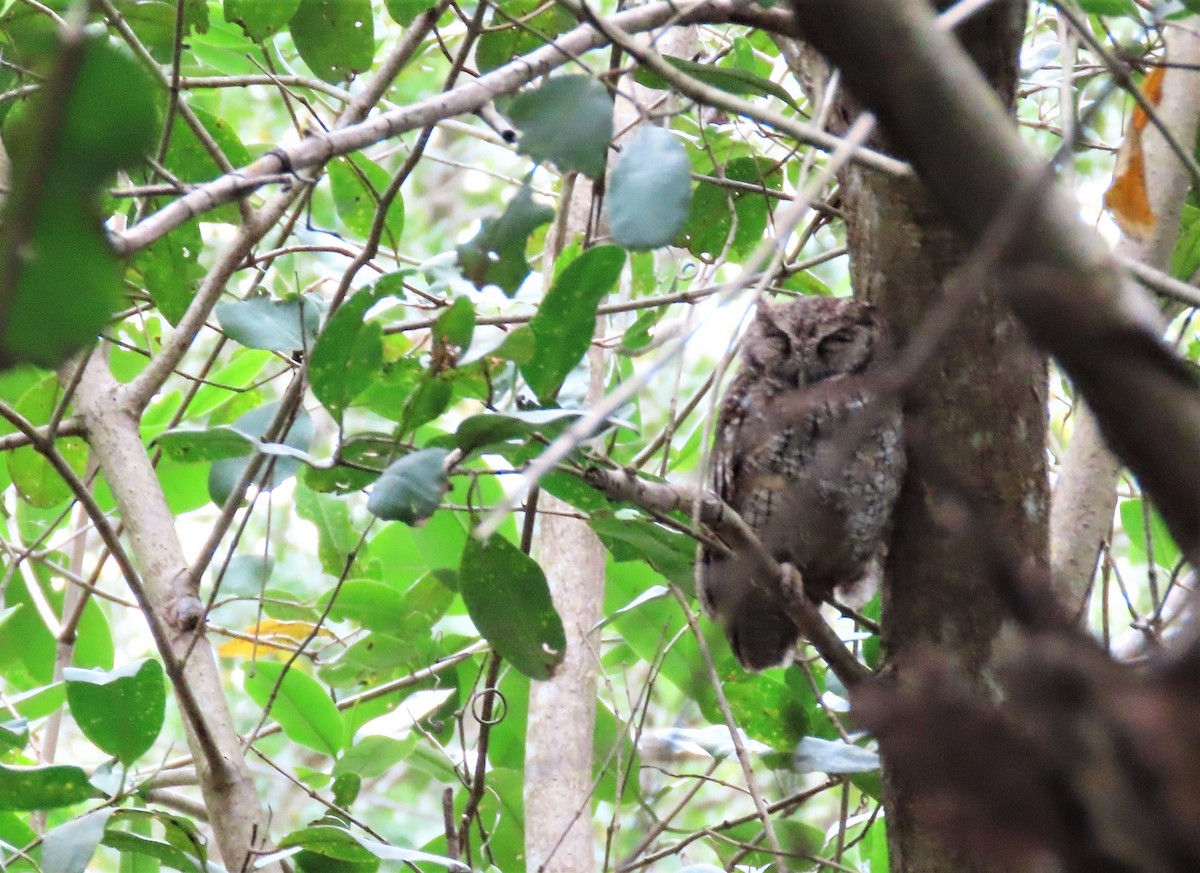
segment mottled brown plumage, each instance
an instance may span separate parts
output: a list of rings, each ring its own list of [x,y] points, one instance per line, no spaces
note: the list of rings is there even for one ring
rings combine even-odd
[[[741,368],[721,402],[712,461],[712,482],[717,493],[745,519],[774,559],[794,565],[802,575],[806,593],[817,602],[863,577],[884,547],[905,464],[899,407],[890,406],[856,446],[836,444],[839,437],[852,438],[844,425],[869,404],[863,373],[887,341],[885,326],[876,309],[863,301],[812,296],[776,306],[761,302],[744,342]],[[762,669],[787,660],[800,634],[772,592],[778,589],[777,579],[753,580],[753,561],[736,552],[726,555],[706,552],[700,572],[700,594],[709,611],[722,623],[736,655],[746,668]]]

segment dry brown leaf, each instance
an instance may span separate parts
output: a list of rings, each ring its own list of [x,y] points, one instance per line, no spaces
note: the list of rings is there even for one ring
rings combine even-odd
[[[1140,104],[1136,105],[1124,140],[1118,152],[1113,181],[1105,194],[1104,202],[1114,220],[1126,236],[1142,241],[1149,239],[1155,229],[1157,221],[1150,204],[1147,189],[1142,134],[1150,118]],[[1142,90],[1147,102],[1156,107],[1161,101],[1165,67],[1154,68],[1143,82]]]

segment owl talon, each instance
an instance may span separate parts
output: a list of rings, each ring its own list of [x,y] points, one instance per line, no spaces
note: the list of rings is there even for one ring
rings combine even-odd
[[[780,562],[781,574],[779,583],[781,591],[786,599],[806,596],[803,576],[797,567],[788,562]]]

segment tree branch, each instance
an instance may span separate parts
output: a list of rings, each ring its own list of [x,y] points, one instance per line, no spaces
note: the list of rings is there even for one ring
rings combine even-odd
[[[873,675],[870,670],[857,660],[820,613],[819,607],[803,591],[802,579],[794,567],[779,564],[764,548],[756,535],[733,509],[711,493],[665,483],[646,482],[629,471],[592,467],[585,471],[583,479],[612,500],[632,503],[650,511],[664,513],[679,511],[691,514],[694,506],[699,506],[700,520],[711,528],[731,547],[749,556],[758,566],[750,578],[757,584],[760,579],[779,579],[778,587],[766,592],[780,598],[787,614],[796,623],[804,637],[824,659],[848,689]]]
[[[607,43],[605,37],[589,24],[562,35],[556,41],[443,94],[371,117],[364,121],[304,139],[292,147],[278,147],[243,168],[193,190],[123,233],[111,235],[117,251],[128,256],[195,217],[246,195],[261,179],[325,164],[331,159],[451,117],[474,113],[500,95],[510,93],[589,50]],[[702,0],[682,9],[675,2],[661,2],[620,12],[605,19],[626,31],[637,32],[668,24],[733,22],[750,23],[785,32],[793,31],[791,17],[779,10],[755,10],[734,0]],[[833,149],[842,141],[820,129],[789,121],[788,132],[820,148]],[[870,160],[881,167],[896,168],[895,162],[859,149],[855,160]]]
[[[1200,392],[1190,371],[1159,341],[1159,315],[1148,298],[1121,275],[1098,235],[1081,225],[1074,202],[1056,186],[1041,186],[1039,197],[1022,210],[1024,218],[1001,262],[1014,272],[1005,288],[1006,298],[1035,341],[1053,355],[1090,402],[1105,435],[1154,498],[1178,542],[1194,563],[1200,558],[1200,467],[1174,459],[1200,457]],[[811,42],[837,66],[856,97],[877,112],[890,141],[910,160],[937,203],[968,241],[975,242],[1021,193],[1040,186],[1043,168],[1023,144],[1004,109],[961,46],[951,36],[938,30],[932,9],[923,3],[886,0],[791,0],[799,24]]]

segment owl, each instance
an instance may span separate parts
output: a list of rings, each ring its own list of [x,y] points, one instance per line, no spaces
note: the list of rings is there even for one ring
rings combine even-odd
[[[849,299],[806,296],[778,306],[761,301],[743,344],[741,367],[721,401],[712,456],[712,485],[721,498],[741,515],[773,557],[800,570],[806,594],[818,603],[864,577],[885,548],[892,512],[905,473],[900,407],[890,401],[867,433],[853,434],[844,425],[869,404],[868,381],[861,376],[888,341],[885,323],[873,305]],[[754,580],[755,564],[748,556],[705,551],[698,574],[699,594],[709,612],[721,622],[738,660],[748,669],[762,669],[784,662],[794,649],[800,633],[772,592],[779,587],[776,579]],[[836,443],[842,437],[859,440],[857,445]]]

